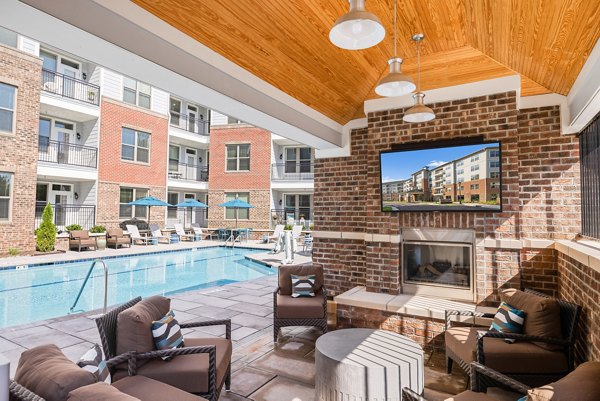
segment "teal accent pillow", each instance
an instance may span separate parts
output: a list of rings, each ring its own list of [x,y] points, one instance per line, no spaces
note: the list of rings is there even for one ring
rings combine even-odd
[[[526,314],[523,310],[520,310],[502,301],[495,315],[492,323],[490,327],[490,331],[494,331],[506,333],[522,333]],[[505,342],[510,343],[514,343],[515,339],[504,339]]]
[[[292,297],[315,297],[314,288],[316,279],[316,275],[307,275],[305,276],[291,275],[292,287]]]
[[[164,317],[157,321],[153,321],[151,327],[156,349],[161,350],[177,348],[184,346],[183,336],[178,322],[175,318],[173,310],[170,310]],[[168,360],[172,357],[162,357],[163,360]]]
[[[111,376],[107,365],[102,353],[100,346],[96,344],[81,357],[77,363],[77,365],[85,370],[89,371],[97,377],[98,381],[102,381],[111,384]]]

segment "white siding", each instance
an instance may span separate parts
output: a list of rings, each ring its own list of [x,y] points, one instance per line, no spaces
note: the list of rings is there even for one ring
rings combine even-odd
[[[89,78],[88,83],[100,86],[101,84],[101,74],[102,68],[98,66],[95,66],[89,76]]]
[[[79,182],[74,185],[74,192],[77,192],[79,196],[78,200],[75,201],[76,204],[87,205],[96,205],[96,182]]]
[[[99,119],[95,119],[82,123],[82,145],[98,148],[99,144]]]
[[[211,110],[211,126],[224,125],[228,124],[228,117],[225,115],[220,113],[213,110]]]
[[[152,87],[151,90],[151,110],[161,114],[168,115],[169,107],[169,93],[163,91]]]
[[[119,74],[107,69],[103,69],[102,82],[100,83],[102,95],[121,101],[122,101],[123,97],[123,76]]]
[[[19,50],[29,53],[36,56],[39,56],[40,45],[39,42],[37,42],[29,38],[23,36],[19,36],[18,41],[18,46]]]

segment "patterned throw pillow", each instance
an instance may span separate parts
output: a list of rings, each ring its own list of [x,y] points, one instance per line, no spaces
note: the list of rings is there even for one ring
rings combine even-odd
[[[292,287],[292,297],[315,297],[314,288],[316,275],[299,276],[295,275],[291,275]]]
[[[517,309],[502,301],[494,317],[494,319],[489,330],[506,333],[522,333],[526,314],[524,311]],[[514,339],[505,339],[506,342],[514,342]]]
[[[102,353],[100,346],[96,344],[81,357],[77,363],[77,365],[85,370],[89,371],[97,377],[98,381],[103,381],[109,384],[111,383],[111,376],[107,365]]]
[[[170,310],[164,317],[157,321],[153,321],[151,327],[156,349],[161,350],[177,348],[184,346],[183,337],[179,324],[175,317],[173,310]],[[163,360],[168,360],[172,357],[162,357]]]

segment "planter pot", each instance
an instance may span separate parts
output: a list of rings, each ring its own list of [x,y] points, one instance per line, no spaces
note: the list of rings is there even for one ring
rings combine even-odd
[[[97,237],[96,239],[97,245],[97,249],[100,250],[105,250],[107,244],[105,235],[101,237]]]

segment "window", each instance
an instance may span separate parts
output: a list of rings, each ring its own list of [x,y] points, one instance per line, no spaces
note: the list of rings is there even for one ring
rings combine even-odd
[[[471,172],[478,171],[479,171],[480,167],[479,165],[472,165],[471,168]]]
[[[490,168],[499,168],[500,166],[500,162],[498,161],[491,161],[490,164]]]
[[[150,85],[137,81],[128,77],[123,77],[123,101],[131,104],[150,109],[151,105],[151,89]]]
[[[175,205],[179,202],[178,197],[178,193],[168,192],[167,197],[167,203],[172,204],[170,205]],[[170,219],[177,219],[177,207],[171,206],[169,206],[167,212],[167,218]]]
[[[582,233],[583,235],[600,239],[600,196],[598,196],[600,189],[600,176],[598,172],[598,167],[600,164],[600,117],[596,117],[594,121],[581,132],[579,137],[580,145],[581,189]]]
[[[141,198],[148,196],[148,189],[120,187],[120,193],[119,218],[122,219],[129,219],[133,217],[144,219],[147,219],[148,213],[147,206],[134,206],[128,205],[128,203]]]
[[[472,156],[470,160],[472,162],[478,161],[479,159],[479,155],[474,155],[476,156]]]
[[[173,145],[169,145],[169,171],[178,171],[179,169],[179,156],[180,150],[179,146]]]
[[[298,148],[294,147],[285,148],[285,173],[309,173],[312,171],[311,160],[312,159],[311,152],[311,148],[307,147]]]
[[[228,115],[227,120],[227,124],[236,124],[241,123],[241,121],[233,117],[229,117]]]
[[[236,210],[237,212],[237,220],[249,220],[249,209],[243,209],[225,208],[225,218],[231,220],[236,219]],[[236,199],[236,198],[242,201],[249,203],[249,193],[225,193],[225,202],[228,202]]]
[[[479,188],[479,184],[471,184],[470,187],[471,190],[478,190]]]
[[[456,163],[456,167],[460,167],[464,165],[464,161],[461,161]]]
[[[471,181],[476,180],[480,179],[479,178],[479,174],[474,174],[476,175],[471,175]]]
[[[13,174],[6,172],[0,172],[0,221],[7,221],[10,219],[12,184],[13,186]]]
[[[40,58],[41,56],[43,62],[42,67],[44,69],[50,71],[56,71],[57,69],[57,56],[53,54],[47,52],[43,50],[40,50]]]
[[[494,181],[490,183],[490,188],[498,188],[500,187],[500,183],[496,181]]]
[[[490,158],[495,158],[499,157],[500,153],[500,151],[498,150],[491,150],[489,153]]]
[[[498,172],[490,172],[490,178],[498,178],[500,177],[500,173]]]
[[[461,169],[457,170],[457,175],[460,175],[464,173],[464,169]]]
[[[127,128],[122,128],[122,142],[121,159],[145,163],[149,163],[150,134],[143,132]]]
[[[6,84],[0,82],[0,132],[14,133],[14,120],[16,97],[16,87]]]
[[[179,126],[180,122],[181,110],[181,101],[177,99],[171,98],[170,101],[170,114],[171,118],[170,123],[175,126]]]
[[[465,178],[463,177],[459,177],[457,181],[459,183],[460,183],[464,182]]]
[[[39,118],[39,124],[38,133],[39,139],[38,146],[39,150],[43,152],[47,152],[50,143],[51,131],[51,120],[46,118]]]
[[[47,203],[48,197],[48,184],[43,183],[39,183],[37,184],[36,185],[36,203],[41,203],[45,205]]]
[[[240,144],[238,145],[226,145],[227,158],[227,162],[226,171],[250,171],[250,144]]]
[[[16,48],[17,46],[17,34],[14,32],[1,27],[0,28],[0,43],[4,44],[10,47]]]

